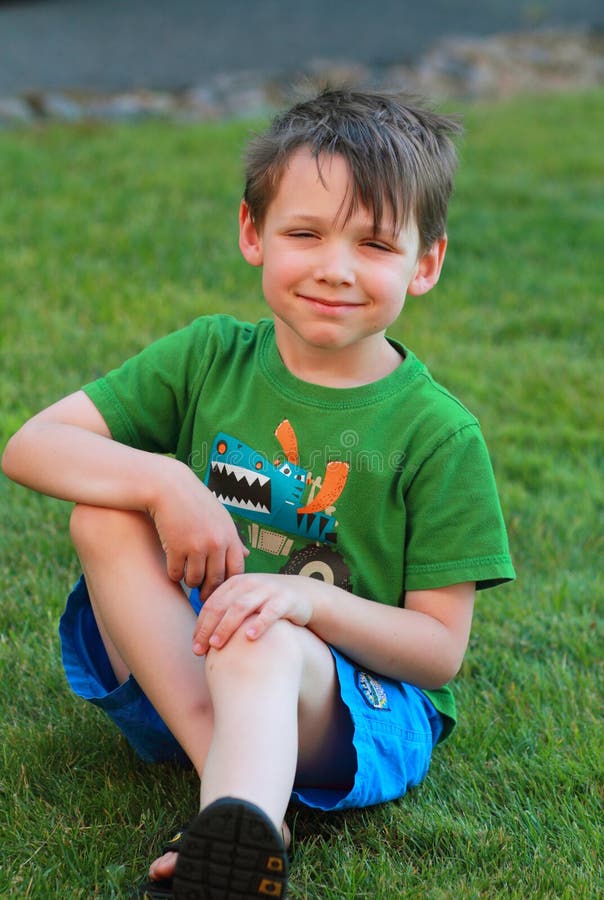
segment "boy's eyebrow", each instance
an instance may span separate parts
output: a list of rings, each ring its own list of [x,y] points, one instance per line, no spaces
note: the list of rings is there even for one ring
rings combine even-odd
[[[329,217],[310,213],[298,212],[288,212],[284,214],[282,221],[282,227],[303,227],[316,228],[330,226],[332,223]]]
[[[323,225],[327,220],[327,218],[313,213],[295,212],[287,212],[284,217],[285,224],[296,224],[314,226]],[[393,233],[392,228],[385,227],[383,223],[376,229],[374,220],[368,216],[366,221],[359,222],[359,230],[371,230],[374,237],[392,238]],[[331,218],[328,223],[329,225],[333,224]]]
[[[312,224],[313,223],[321,223],[327,218],[316,214],[300,212],[289,212],[284,215],[284,219],[299,222]]]
[[[297,222],[322,222],[324,217],[323,216],[319,216],[315,213],[293,212],[288,212],[284,217],[287,222],[290,219]]]

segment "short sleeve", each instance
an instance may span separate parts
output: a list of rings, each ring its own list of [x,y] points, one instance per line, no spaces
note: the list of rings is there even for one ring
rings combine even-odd
[[[425,459],[408,486],[406,494],[407,521],[405,583],[405,590],[429,589],[474,580],[478,590],[511,580],[515,577],[504,522],[489,455],[478,425],[471,423],[463,426],[436,447]]]
[[[175,453],[183,420],[186,414],[193,386],[201,376],[203,365],[205,320],[199,319],[192,324],[157,341],[103,377],[82,388],[103,415],[114,439],[140,449],[165,453]]]

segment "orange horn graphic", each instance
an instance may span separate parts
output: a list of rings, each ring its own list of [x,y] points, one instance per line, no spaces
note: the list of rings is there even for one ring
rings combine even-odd
[[[312,501],[305,506],[297,509],[297,513],[314,513],[322,511],[334,503],[339,497],[343,490],[347,480],[349,469],[348,463],[341,461],[332,461],[327,464],[325,475],[318,494],[314,497]]]
[[[284,419],[276,429],[275,434],[284,451],[287,460],[295,465],[299,464],[298,446],[296,436],[293,428],[288,419]]]

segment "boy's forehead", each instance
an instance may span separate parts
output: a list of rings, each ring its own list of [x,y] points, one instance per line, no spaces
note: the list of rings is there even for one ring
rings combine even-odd
[[[382,197],[382,211],[377,230],[373,204],[368,206],[360,199],[360,190],[349,162],[342,154],[325,152],[315,156],[307,145],[296,149],[286,160],[274,185],[274,192],[267,208],[276,205],[284,212],[288,211],[302,218],[312,218],[318,201],[328,196],[338,199],[338,217],[343,223],[350,218],[367,219],[366,224],[378,231],[391,234],[399,231],[392,208],[386,197]]]
[[[293,151],[286,159],[281,172],[281,182],[286,178],[295,180],[301,177],[312,182],[316,181],[326,187],[326,182],[336,176],[352,185],[354,181],[353,173],[348,162],[342,154],[323,152],[319,154],[314,154],[309,146],[303,145]]]

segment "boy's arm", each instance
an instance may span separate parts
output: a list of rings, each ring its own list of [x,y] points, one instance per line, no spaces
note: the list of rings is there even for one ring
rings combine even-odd
[[[179,581],[186,572],[186,581],[191,587],[204,581],[204,596],[227,577],[243,571],[244,550],[231,518],[222,506],[184,463],[172,458],[129,447],[113,440],[103,416],[84,392],[78,391],[44,410],[27,422],[8,442],[2,460],[3,470],[8,477],[39,492],[77,503],[145,512],[153,518],[167,561],[168,576]]]
[[[309,629],[366,668],[398,680],[407,681],[426,689],[436,689],[451,680],[460,668],[469,639],[475,591],[474,581],[435,589],[406,592],[404,608],[393,607],[357,596],[319,580],[298,575],[270,575],[250,573],[226,581],[207,601],[199,616],[194,637],[194,651],[201,655],[211,647],[221,648],[244,621],[249,639],[256,639],[279,618],[285,618]]]
[[[436,689],[450,681],[460,669],[469,641],[475,594],[475,582],[468,582],[427,590],[407,591],[404,608],[392,607],[346,593],[334,607],[335,597],[329,598],[326,593],[317,598],[308,626],[323,639],[371,670],[428,689]]]

